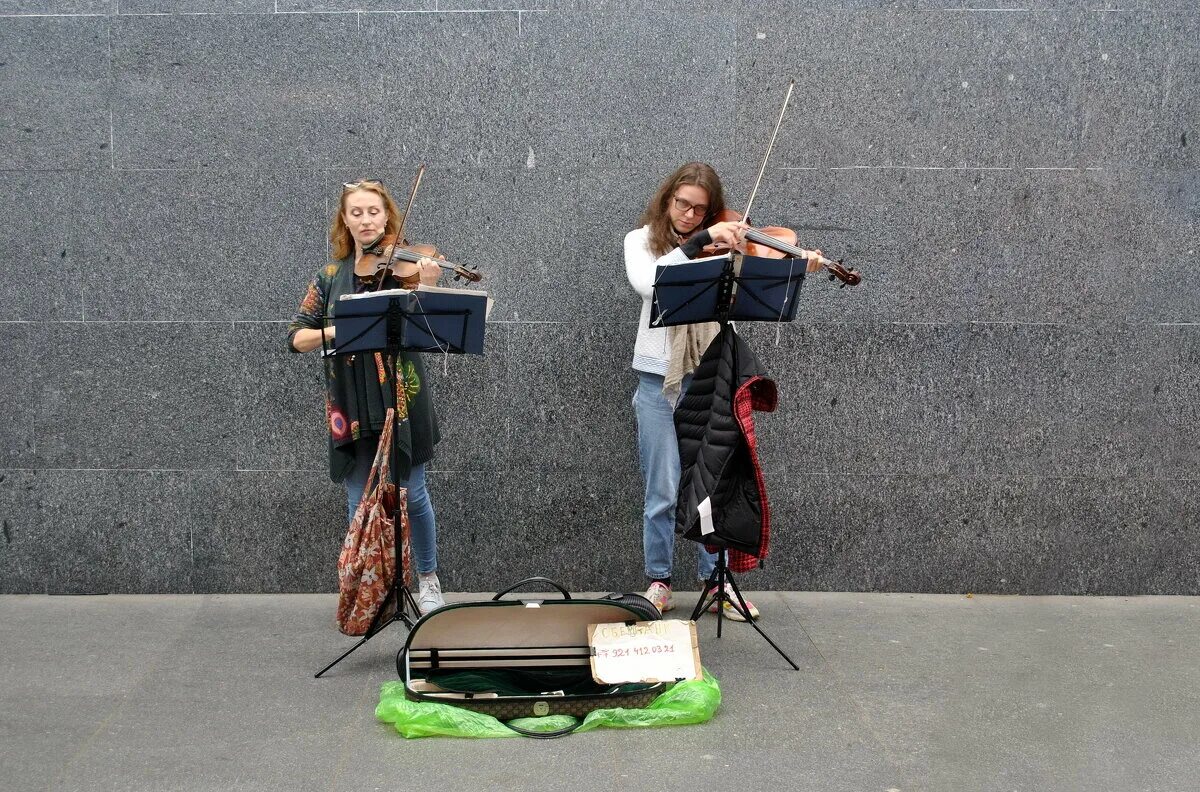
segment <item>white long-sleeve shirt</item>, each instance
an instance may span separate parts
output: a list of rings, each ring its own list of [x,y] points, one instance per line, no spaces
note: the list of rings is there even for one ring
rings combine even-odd
[[[650,328],[652,291],[658,266],[682,263],[690,259],[678,246],[662,257],[654,257],[649,248],[649,225],[627,233],[624,244],[626,273],[631,286],[642,297],[642,307],[632,365],[633,369],[665,376],[669,361],[668,336],[666,327]]]

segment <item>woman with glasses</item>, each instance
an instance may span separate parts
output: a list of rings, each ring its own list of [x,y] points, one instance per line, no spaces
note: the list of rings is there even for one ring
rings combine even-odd
[[[626,235],[624,242],[626,272],[630,283],[643,301],[632,365],[639,378],[633,400],[637,423],[640,464],[644,481],[643,540],[645,571],[650,581],[646,596],[662,613],[673,608],[671,581],[673,562],[675,514],[681,467],[673,414],[680,392],[685,390],[693,369],[717,330],[716,324],[658,328],[649,327],[653,283],[658,266],[683,262],[701,255],[702,248],[716,242],[732,247],[741,242],[748,226],[741,222],[711,222],[725,209],[722,185],[715,171],[707,164],[689,161],[661,184],[641,217],[642,226]],[[700,546],[697,576],[705,582],[715,567],[715,556]],[[727,604],[723,615],[741,621],[741,614]],[[756,607],[748,603],[753,618],[759,615]]]
[[[363,494],[389,407],[395,406],[399,419],[395,434],[399,457],[392,463],[399,486],[407,488],[407,505],[415,564],[419,578],[418,606],[423,614],[444,604],[437,573],[436,522],[425,479],[425,466],[431,459],[440,436],[424,368],[419,354],[403,351],[397,356],[395,382],[380,352],[325,357],[326,399],[331,479],[346,484],[348,515],[352,519]],[[328,309],[343,295],[383,288],[397,288],[402,285],[390,271],[379,275],[364,254],[386,236],[395,237],[402,216],[386,188],[378,181],[370,180],[345,184],[329,233],[333,262],[324,267],[309,285],[298,312],[288,329],[289,349],[300,353],[322,348],[322,339],[337,344]],[[442,269],[428,257],[415,264],[404,263],[397,274],[409,288],[416,282],[436,284]]]

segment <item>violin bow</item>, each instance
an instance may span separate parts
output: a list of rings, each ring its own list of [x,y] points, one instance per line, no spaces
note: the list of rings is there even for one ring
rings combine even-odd
[[[742,218],[750,224],[750,212],[763,177],[774,145],[794,89],[795,80],[792,79],[789,84],[778,118],[770,139],[745,210]]]
[[[425,170],[425,165],[421,164],[418,169],[403,213],[400,218],[396,237],[393,243],[393,247],[387,251],[386,256],[390,258],[395,247],[403,244],[405,227],[408,215],[414,203],[416,194]],[[386,269],[380,271],[380,276],[374,291],[380,291],[385,280]]]
[[[397,243],[400,243],[405,239],[403,234],[408,215],[414,203],[416,194],[425,170],[425,165],[423,164],[418,168],[403,215],[400,220],[397,237]]]
[[[767,164],[780,129],[794,89],[794,78],[789,84],[776,124],[771,136],[745,211],[742,219],[750,223],[750,212],[758,190],[763,178]],[[835,261],[824,256],[815,254],[811,251],[801,248],[809,256],[815,256],[823,267],[830,272],[831,280],[836,276],[843,281],[842,285],[855,285],[859,282],[860,276],[852,267],[848,270],[843,266],[842,261]]]

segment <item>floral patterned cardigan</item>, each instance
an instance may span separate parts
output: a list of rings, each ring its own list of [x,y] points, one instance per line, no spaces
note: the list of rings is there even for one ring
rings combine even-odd
[[[326,421],[329,432],[330,476],[335,483],[343,481],[355,465],[355,442],[364,439],[374,444],[382,430],[389,401],[394,393],[399,422],[395,436],[399,458],[393,463],[400,480],[407,479],[412,467],[432,460],[440,434],[420,354],[402,351],[397,359],[397,383],[394,389],[389,382],[390,376],[382,352],[324,357],[326,388]],[[362,292],[375,287],[375,279],[355,276],[352,256],[324,267],[309,285],[298,312],[288,328],[288,348],[294,352],[293,337],[301,329],[317,329],[331,325],[339,297],[344,294]],[[399,285],[388,282],[384,289]]]

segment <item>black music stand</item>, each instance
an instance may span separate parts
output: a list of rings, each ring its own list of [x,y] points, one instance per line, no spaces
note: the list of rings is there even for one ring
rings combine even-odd
[[[724,330],[731,320],[785,322],[795,319],[798,294],[807,270],[807,261],[803,259],[771,259],[733,253],[657,268],[650,318],[650,327],[663,327],[717,321]],[[721,638],[724,606],[727,601],[796,671],[800,668],[766,633],[751,615],[735,579],[727,564],[727,546],[718,544],[718,558],[690,618],[697,622],[712,604],[717,606],[717,637]],[[719,537],[705,536],[696,538],[684,535],[702,544],[719,543]],[[735,596],[731,597],[725,589],[728,584]],[[713,343],[718,343],[722,336],[718,335]]]
[[[403,351],[482,354],[487,304],[487,295],[455,290],[444,290],[425,292],[397,289],[352,296],[339,300],[332,317],[338,344],[328,355],[382,352],[393,387],[397,380],[397,357]],[[395,577],[389,591],[363,637],[353,646],[314,676],[320,677],[392,623],[400,620],[409,630],[422,615],[412,594],[404,584],[404,575],[399,502],[397,497],[393,518],[396,531],[395,552]],[[393,410],[392,459],[398,459],[397,432],[399,421]]]

